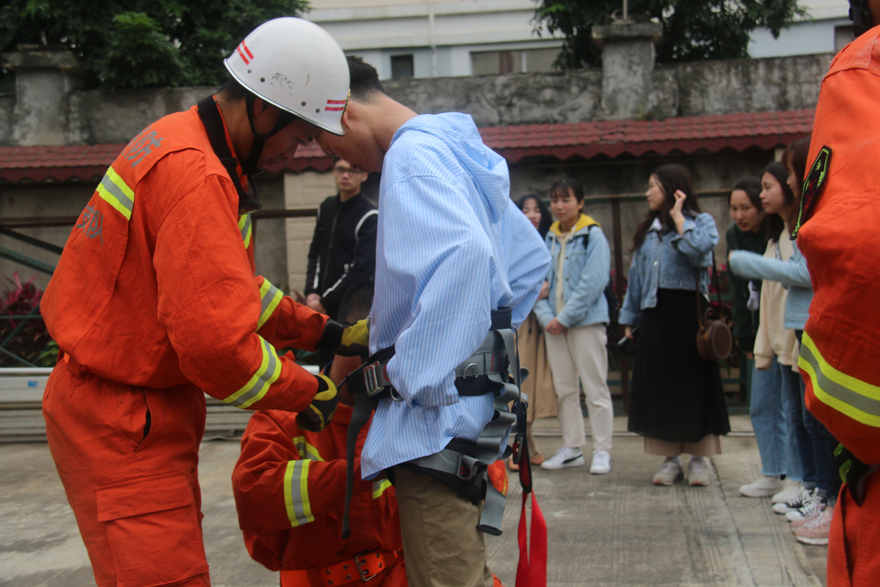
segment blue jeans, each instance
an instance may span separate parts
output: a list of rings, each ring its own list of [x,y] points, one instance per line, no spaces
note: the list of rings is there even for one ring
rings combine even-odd
[[[813,414],[804,405],[803,414],[804,425],[810,437],[815,461],[817,465],[817,485],[830,499],[835,500],[839,492],[842,483],[837,469],[836,462],[833,452],[839,443],[823,424],[817,420]],[[801,376],[800,381],[801,396],[803,397],[805,392],[805,383]],[[803,331],[795,331],[799,341],[801,340]]]
[[[811,438],[804,424],[804,395],[801,390],[802,380],[799,373],[793,371],[790,366],[778,365],[782,384],[783,396],[788,398],[786,412],[789,429],[789,437],[796,441],[797,448],[802,472],[802,480],[805,488],[811,490],[819,484],[819,469],[815,455]]]
[[[771,368],[765,371],[752,369],[750,408],[750,415],[762,463],[761,473],[765,475],[778,476],[784,475],[798,481],[803,480],[796,440],[788,432],[789,428],[786,417],[789,400],[782,392],[781,372],[775,356]]]

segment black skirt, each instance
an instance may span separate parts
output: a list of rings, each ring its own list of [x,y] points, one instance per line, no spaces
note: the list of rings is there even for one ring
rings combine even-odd
[[[718,362],[704,361],[697,352],[696,335],[698,324],[696,295],[694,291],[659,289],[657,295],[657,307],[642,311],[638,333],[629,409],[628,430],[655,439],[674,442],[697,442],[709,435],[725,435],[730,431],[730,427]],[[701,307],[707,305],[701,295]]]

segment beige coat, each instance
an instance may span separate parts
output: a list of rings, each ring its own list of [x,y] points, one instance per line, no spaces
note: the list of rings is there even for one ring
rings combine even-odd
[[[518,351],[521,366],[529,371],[529,375],[522,385],[522,391],[529,397],[528,422],[532,422],[536,418],[542,418],[556,416],[557,412],[556,396],[553,384],[552,377],[546,354],[543,331],[533,311],[518,330]]]
[[[779,363],[783,365],[792,366],[796,364],[797,352],[797,342],[794,330],[784,328],[784,314],[788,291],[779,282],[763,279],[760,301],[760,323],[756,338],[754,350],[756,369],[765,370],[771,368],[773,356],[776,356]],[[791,256],[793,249],[787,229],[779,237],[777,257],[777,241],[769,241],[765,252],[764,257],[786,261]]]

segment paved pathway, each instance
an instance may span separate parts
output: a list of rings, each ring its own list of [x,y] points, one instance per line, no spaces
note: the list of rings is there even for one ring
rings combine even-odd
[[[649,586],[823,586],[826,548],[797,544],[781,517],[772,513],[767,499],[749,499],[738,496],[739,484],[751,480],[758,469],[758,454],[745,417],[732,417],[734,432],[724,443],[725,453],[713,459],[713,484],[708,487],[655,487],[649,483],[660,459],[645,455],[639,437],[616,433],[611,475],[590,476],[587,467],[536,473],[536,491],[549,528],[548,585],[553,587],[590,585]],[[0,586],[31,587],[94,587],[88,560],[45,443],[0,446]],[[277,577],[249,559],[238,530],[229,477],[239,449],[236,441],[203,442],[200,468],[207,553],[214,587],[277,587]],[[519,515],[520,491],[513,478],[502,538],[489,538],[490,565],[506,586],[513,587],[516,563],[516,523]],[[555,419],[539,421],[539,441],[545,454],[551,454],[561,444]],[[616,431],[625,429],[625,419],[615,419]]]

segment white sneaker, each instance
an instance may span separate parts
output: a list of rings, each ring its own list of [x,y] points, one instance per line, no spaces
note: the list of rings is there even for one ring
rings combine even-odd
[[[593,456],[591,465],[589,471],[592,474],[600,475],[609,473],[611,470],[611,458],[609,452],[605,450],[593,450]]]
[[[653,477],[653,483],[656,485],[670,486],[683,477],[680,459],[676,457],[665,460]]]
[[[813,491],[808,500],[798,509],[789,512],[785,514],[787,520],[792,521],[812,517],[817,511],[821,511],[825,504],[825,497],[818,495],[818,488]]]
[[[708,465],[705,458],[692,456],[690,459],[688,469],[688,483],[692,486],[708,486],[711,481]]]
[[[783,489],[772,497],[771,501],[773,504],[789,502],[797,498],[801,493],[803,489],[803,485],[801,481],[787,478],[784,483]]]
[[[546,460],[541,464],[541,468],[547,470],[554,470],[569,467],[583,466],[585,463],[584,455],[579,448],[560,447],[552,457]]]
[[[775,513],[783,515],[801,508],[811,497],[811,492],[801,486],[801,491],[799,495],[787,502],[774,504],[772,508]]]
[[[740,487],[740,492],[743,496],[750,497],[769,497],[775,495],[783,489],[784,485],[783,481],[777,476],[763,475],[753,482]]]

